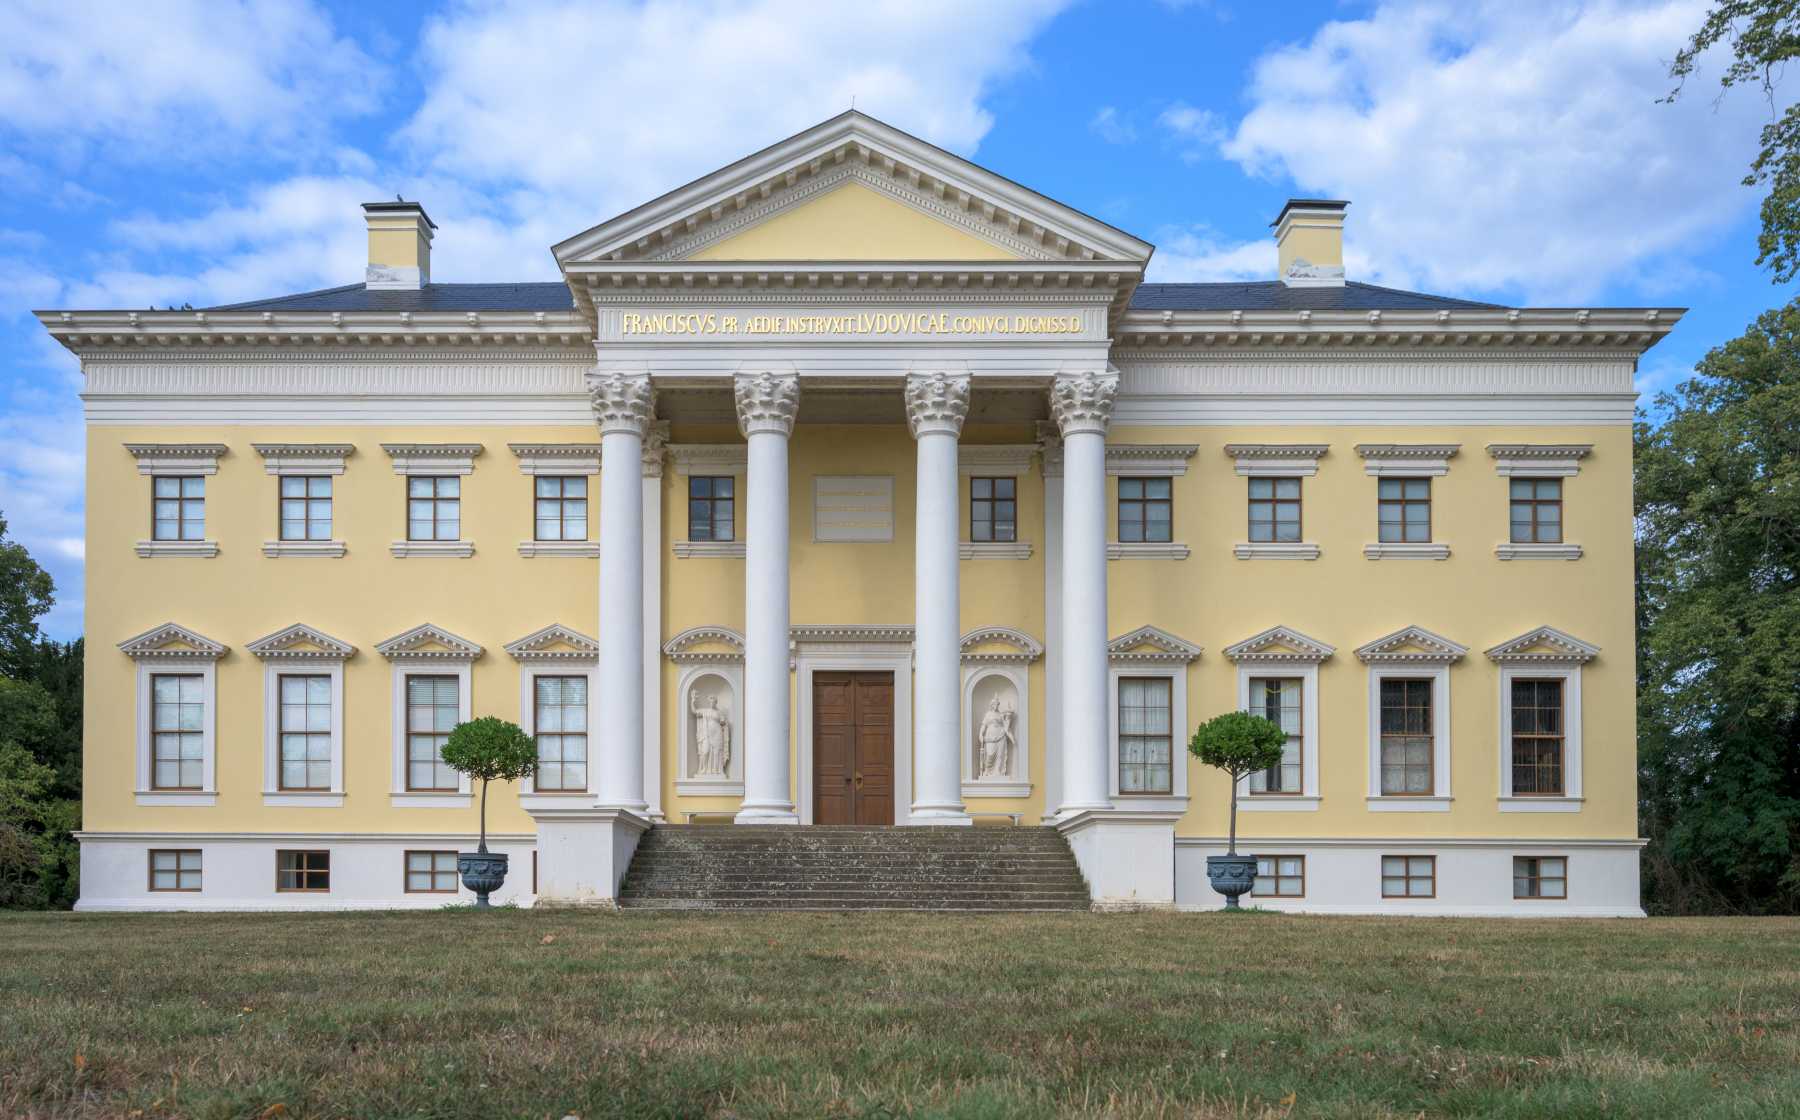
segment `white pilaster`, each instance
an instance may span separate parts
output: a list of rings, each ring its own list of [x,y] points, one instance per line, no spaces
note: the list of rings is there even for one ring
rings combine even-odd
[[[961,799],[961,675],[959,578],[958,437],[969,407],[970,378],[965,374],[935,371],[908,375],[905,390],[908,424],[917,445],[914,673],[914,797],[911,808],[912,824],[971,824]]]
[[[643,442],[654,413],[654,392],[647,373],[600,371],[589,375],[589,390],[602,444],[597,689],[600,718],[593,728],[597,756],[594,760],[598,806],[635,813],[646,813],[644,751],[645,722]]]
[[[1064,800],[1062,731],[1060,710],[1062,662],[1062,599],[1063,466],[1061,434],[1054,423],[1039,423],[1039,442],[1041,469],[1044,485],[1044,608],[1045,642],[1044,663],[1046,704],[1043,819],[1047,823],[1057,818]]]
[[[662,789],[661,682],[662,583],[661,576],[664,548],[662,534],[663,472],[669,424],[666,420],[650,424],[643,442],[642,518],[643,592],[643,712],[644,788],[650,819],[661,821],[664,816],[661,800]]]
[[[745,700],[743,717],[745,794],[736,821],[747,824],[798,824],[790,783],[789,564],[789,508],[788,445],[797,410],[800,383],[793,373],[764,370],[736,375],[734,389],[739,425],[747,440]]]
[[[1057,375],[1050,393],[1050,409],[1063,437],[1063,506],[1061,671],[1063,779],[1064,795],[1061,811],[1065,816],[1110,809],[1107,617],[1106,433],[1119,381],[1117,375],[1100,370]]]

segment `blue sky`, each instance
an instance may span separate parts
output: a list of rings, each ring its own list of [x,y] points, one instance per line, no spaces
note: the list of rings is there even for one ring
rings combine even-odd
[[[840,111],[851,104],[1156,243],[1152,280],[1272,279],[1268,222],[1289,194],[1349,198],[1349,277],[1523,306],[1687,305],[1689,317],[1644,360],[1640,388],[1669,387],[1706,351],[1791,294],[1754,267],[1756,193],[1738,184],[1772,106],[1747,93],[1715,99],[1718,59],[1708,59],[1687,98],[1663,106],[1668,62],[1705,10],[1697,1],[1254,3],[1247,0],[861,0],[855,6],[793,0],[544,0],[532,3],[324,3],[319,0],[9,0],[0,6],[0,513],[57,580],[59,601],[46,629],[66,639],[82,629],[82,471],[79,368],[28,316],[31,308],[202,306],[360,280],[363,252],[360,201],[403,195],[423,200],[440,226],[432,269],[438,281],[554,279],[553,242]]]

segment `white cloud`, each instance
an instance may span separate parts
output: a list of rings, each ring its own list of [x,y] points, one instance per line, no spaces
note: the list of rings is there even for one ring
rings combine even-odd
[[[1126,144],[1136,140],[1136,131],[1134,126],[1118,112],[1117,108],[1109,105],[1099,109],[1089,123],[1089,129],[1103,140],[1113,144]]]
[[[185,153],[218,145],[275,144],[322,131],[336,116],[370,109],[384,80],[381,68],[350,40],[336,35],[329,15],[309,0],[168,0],[135,4],[101,0],[12,0],[0,6],[0,129],[55,141],[66,160],[80,155],[80,139],[102,139],[113,149],[165,160],[175,144]]]
[[[1226,131],[1217,114],[1210,110],[1200,108],[1178,101],[1164,110],[1158,117],[1158,124],[1165,129],[1182,149],[1182,157],[1186,162],[1193,163],[1209,156],[1226,135]]]
[[[1258,61],[1249,95],[1252,107],[1221,150],[1253,174],[1291,179],[1301,190],[1351,199],[1350,237],[1391,272],[1441,290],[1516,290],[1535,303],[1578,302],[1663,267],[1662,257],[1691,247],[1744,214],[1754,198],[1738,186],[1768,108],[1746,94],[1715,105],[1711,96],[1691,96],[1671,106],[1655,103],[1669,88],[1667,62],[1700,23],[1703,0],[1671,0],[1640,7],[1610,1],[1522,5],[1503,0],[1450,4],[1396,0],[1365,19],[1326,24],[1308,42],[1274,51]]]

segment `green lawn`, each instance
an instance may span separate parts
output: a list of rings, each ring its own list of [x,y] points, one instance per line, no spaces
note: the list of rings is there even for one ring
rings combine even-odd
[[[3,915],[0,926],[0,1116],[358,1117],[915,1115],[1700,1117],[1800,1117],[1800,920],[1503,921],[1195,915],[663,915],[464,910],[367,915]]]

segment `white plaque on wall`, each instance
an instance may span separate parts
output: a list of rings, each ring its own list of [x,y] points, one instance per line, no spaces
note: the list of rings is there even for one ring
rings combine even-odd
[[[821,542],[887,542],[893,540],[893,476],[815,476],[814,540]]]

